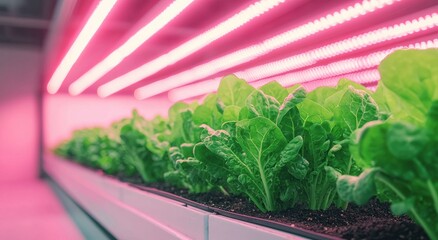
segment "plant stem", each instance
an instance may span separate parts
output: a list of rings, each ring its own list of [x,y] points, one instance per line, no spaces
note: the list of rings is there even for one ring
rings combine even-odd
[[[265,193],[264,193],[266,201],[266,208],[268,211],[272,211],[275,210],[273,205],[271,193],[268,185],[267,182],[264,170],[260,161],[260,157],[259,157],[257,163],[258,163],[258,167],[264,190]],[[260,156],[261,154],[258,155]]]
[[[220,191],[226,196],[230,196],[230,195],[226,189],[222,186],[219,186]]]
[[[429,190],[431,193],[434,204],[435,210],[437,214],[438,212],[438,194],[432,181],[429,179],[427,182],[427,183]]]
[[[327,190],[324,198],[324,201],[321,207],[322,210],[325,210],[329,207],[331,203],[331,196],[332,198],[333,189],[329,189],[331,190]]]
[[[310,195],[309,193],[310,200],[309,198],[310,205],[310,209],[312,210],[316,210],[316,205],[315,188],[316,188],[315,184],[312,183],[310,189]]]
[[[350,156],[348,166],[346,172],[343,174],[347,175],[351,174],[350,173],[353,162],[353,158],[354,157]]]
[[[267,212],[266,208],[251,194],[249,192],[245,192],[247,196],[248,195],[252,201],[257,207],[260,210],[264,213]]]
[[[346,201],[344,201],[340,200],[342,204],[339,205],[341,209],[342,208],[344,210],[346,210],[348,206],[348,202]]]
[[[144,168],[144,165],[142,161],[136,154],[132,153],[131,154],[131,162],[135,167],[140,174],[144,182],[149,182],[151,181],[151,177],[147,174]]]
[[[432,240],[438,240],[438,237],[432,227],[428,225],[428,223],[421,217],[416,208],[415,203],[410,210],[414,218],[423,228],[428,235]],[[403,200],[407,199],[406,198],[406,197],[395,185],[391,183],[390,179],[389,179],[381,174],[376,174],[375,179],[383,183],[384,184],[395,193]]]

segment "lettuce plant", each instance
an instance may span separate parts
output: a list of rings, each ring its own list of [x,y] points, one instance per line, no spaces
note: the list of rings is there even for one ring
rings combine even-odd
[[[120,133],[121,145],[124,156],[126,162],[135,167],[144,182],[154,182],[163,180],[163,175],[169,168],[169,162],[163,159],[163,155],[155,154],[148,147],[153,138],[149,137],[153,131],[150,125],[151,123],[142,117],[135,111],[133,111],[133,117],[121,128]]]
[[[131,176],[135,174],[134,170],[130,165],[125,163],[123,154],[120,150],[121,145],[118,132],[119,132],[118,123],[114,123],[109,129],[101,128],[88,128],[74,131],[73,136],[70,140],[64,142],[55,148],[55,153],[57,154],[76,161],[94,168],[99,168],[109,174],[117,174],[125,176]]]
[[[348,149],[350,136],[353,131],[361,127],[367,122],[378,119],[378,107],[371,97],[369,92],[362,86],[351,81],[343,79],[339,81],[338,85],[334,87],[320,87],[309,93],[308,96],[298,107],[302,119],[304,123],[304,147],[301,155],[310,163],[309,167],[308,176],[299,183],[304,192],[303,203],[311,209],[326,209],[334,202],[340,207],[346,208],[346,203],[339,199],[336,192],[336,181],[339,175],[344,174],[359,175],[360,169],[355,162]]]
[[[350,81],[343,80],[336,88],[322,88],[309,93],[310,98],[306,97],[306,92],[301,88],[286,89],[276,82],[269,83],[256,90],[240,79],[228,82],[232,78],[228,77],[222,82],[218,92],[220,105],[224,107],[224,122],[220,128],[213,128],[204,124],[205,131],[201,137],[204,144],[215,156],[219,156],[222,163],[217,164],[216,173],[227,179],[229,188],[247,195],[256,206],[263,211],[273,211],[293,206],[298,202],[312,209],[326,209],[335,201],[344,206],[337,197],[336,188],[337,177],[342,174],[359,174],[358,169],[348,151],[348,142],[350,133],[369,121],[377,119],[377,106],[363,87]],[[227,96],[221,89],[241,89],[235,92],[231,90]],[[239,92],[249,93],[249,96],[235,94]],[[229,108],[232,114],[225,114]],[[226,99],[221,101],[222,94]]]
[[[261,90],[256,90],[249,95],[246,102],[246,106],[241,108],[238,118],[248,117],[237,121],[230,121],[223,124],[224,129],[215,130],[207,125],[202,126],[206,130],[201,138],[206,147],[223,161],[222,168],[218,168],[217,172],[225,178],[232,189],[246,194],[261,211],[273,211],[283,208],[288,205],[293,198],[297,198],[293,185],[289,185],[291,174],[287,169],[289,164],[293,162],[298,167],[289,169],[292,173],[303,167],[299,166],[306,163],[297,155],[302,145],[302,139],[299,135],[288,142],[282,131],[275,122],[281,122],[290,110],[297,108],[292,106],[285,107],[280,110],[280,104],[275,98],[265,94]],[[296,101],[291,96],[287,101]],[[264,103],[258,105],[256,101]]]
[[[172,163],[173,168],[164,175],[166,181],[175,185],[186,188],[193,193],[197,193],[209,191],[213,188],[216,187],[227,193],[224,187],[226,181],[214,173],[213,166],[218,167],[215,164],[217,157],[213,154],[201,143],[200,136],[201,129],[200,125],[205,124],[209,124],[213,126],[220,126],[222,123],[223,115],[219,110],[217,103],[217,94],[210,94],[205,99],[202,105],[194,104],[177,103],[169,109],[169,120],[172,131],[170,143],[169,158]]]
[[[438,99],[438,69],[437,65],[438,57],[438,49],[430,49],[426,50],[400,50],[393,53],[381,62],[379,69],[381,79],[375,93],[374,97],[377,101],[381,109],[388,114],[391,122],[392,118],[396,121],[403,120],[415,124],[421,124],[425,122],[427,112],[430,108],[433,101]]]
[[[187,188],[191,192],[197,193],[209,191],[215,188],[222,190],[225,194],[245,194],[261,211],[274,211],[291,207],[298,203],[302,204],[311,209],[326,209],[333,203],[343,206],[335,191],[337,177],[341,174],[356,174],[358,169],[347,150],[349,136],[352,131],[368,121],[377,119],[375,105],[363,87],[347,80],[343,80],[335,87],[320,88],[307,94],[305,90],[297,86],[286,89],[276,82],[271,82],[256,90],[245,81],[230,74],[222,80],[217,93],[208,95],[201,104],[195,103],[176,103],[169,110],[169,120],[157,117],[149,121],[140,116],[134,110],[132,118],[123,120],[111,128],[116,130],[109,134],[119,148],[120,157],[126,165],[133,166],[145,182],[165,181],[176,186]],[[105,143],[105,138],[98,141]],[[100,148],[96,151],[106,152]],[[84,145],[80,141],[78,146]]]
[[[438,170],[438,146],[436,126],[438,121],[438,101],[436,101],[426,120],[426,125],[418,126],[405,122],[372,122],[358,132],[355,137],[357,142],[355,147],[362,162],[370,166],[358,177],[344,175],[338,181],[338,192],[343,199],[364,205],[373,195],[382,194],[392,202],[391,208],[394,214],[407,214],[423,227],[431,239],[438,239],[438,179],[436,174]]]
[[[391,209],[394,214],[407,214],[424,229],[431,239],[438,239],[438,180],[437,176],[438,168],[438,67],[438,50],[433,49],[429,50],[405,50],[396,52],[385,59],[379,67],[382,79],[376,92],[376,97],[389,118],[385,121],[370,122],[353,134],[350,149],[358,164],[365,169],[359,176],[341,176],[337,182],[338,192],[342,199],[360,204],[364,204],[373,196],[377,195],[383,200],[391,202]]]

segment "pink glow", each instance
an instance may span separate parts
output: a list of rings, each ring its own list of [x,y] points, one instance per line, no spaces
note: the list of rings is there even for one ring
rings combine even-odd
[[[346,74],[342,74],[335,77],[320,79],[314,81],[306,82],[302,84],[304,88],[309,91],[321,86],[335,86],[341,78],[346,78],[355,82],[363,84],[367,84],[371,83],[376,82],[380,79],[380,75],[377,69],[370,69],[372,70],[368,70],[352,73]]]
[[[49,93],[53,94],[57,92],[61,86],[67,75],[91,39],[102,24],[105,19],[117,1],[118,0],[103,0],[105,1],[100,1],[85,25],[72,45],[53,74],[47,86],[47,89]]]
[[[177,62],[192,54],[216,40],[239,28],[253,19],[269,11],[284,2],[284,0],[263,0],[253,4],[212,28],[184,43],[176,48],[145,64],[103,85],[98,90],[98,95],[102,97],[108,96],[139,81],[156,73],[164,68]]]
[[[38,113],[37,92],[39,87],[40,65],[42,57],[41,52],[35,48],[24,48],[11,45],[0,46],[0,71],[1,75],[0,80],[0,184],[10,184],[32,180],[36,178],[38,173],[37,169],[38,163]],[[22,69],[25,65],[25,71]]]
[[[13,182],[32,179],[37,177],[37,161],[38,151],[37,147],[38,143],[37,130],[37,108],[34,96],[28,95],[1,102],[0,107],[1,116],[0,119],[0,167],[1,171],[0,178],[0,182]]]
[[[342,61],[333,63],[321,69],[312,69],[286,74],[284,73],[295,69],[312,65],[322,59],[328,58],[348,52],[363,48],[370,45],[410,35],[420,31],[424,31],[438,26],[438,14],[434,13],[408,21],[391,26],[382,28],[340,41],[306,52],[273,62],[250,68],[246,70],[234,73],[239,77],[251,82],[260,79],[269,78],[261,81],[266,82],[276,80],[282,83],[286,86],[323,77],[329,77],[321,75],[330,74],[331,71],[351,72],[378,65],[381,59],[392,51],[397,48],[402,48],[402,46],[383,51],[362,58],[349,59]],[[183,87],[180,89],[168,94],[172,101],[184,99],[207,93],[215,90],[214,85],[201,83],[194,85],[188,85],[200,90],[188,91],[189,87]],[[425,42],[426,46],[435,46],[436,40]],[[423,48],[417,44],[411,45],[403,47],[414,48]],[[364,63],[358,67],[357,63]],[[282,76],[274,76],[278,74],[282,74]],[[211,83],[211,79],[206,81]]]
[[[9,239],[13,240],[26,239],[33,239],[56,240],[62,239],[75,240],[83,239],[82,235],[74,223],[57,198],[46,183],[35,179],[36,180],[19,183],[9,184],[4,184],[0,185],[0,239]]]
[[[141,102],[136,100],[131,96],[112,96],[111,98],[103,99],[95,95],[82,95],[79,97],[72,97],[66,94],[57,94],[55,95],[46,95],[44,101],[44,136],[45,146],[53,147],[61,141],[71,136],[73,130],[81,128],[99,126],[103,127],[108,126],[114,121],[131,116],[131,112],[135,107],[142,116],[150,119],[157,115],[167,116],[167,109],[171,106],[171,102],[165,96],[152,98]]]
[[[220,82],[220,78],[214,78],[216,79],[202,81],[197,83],[191,84],[181,87],[173,89],[168,92],[168,97],[170,101],[175,102],[187,99],[193,97],[198,96],[212,92],[214,92],[218,89]]]
[[[140,29],[118,48],[115,50],[103,60],[97,64],[91,69],[70,85],[69,92],[72,95],[77,95],[83,92],[87,88],[93,84],[112,69],[120,63],[160,30],[176,17],[187,7],[194,1],[192,0],[187,0],[183,1],[174,1],[163,11],[151,21]]]
[[[347,7],[290,30],[266,40],[261,43],[236,51],[180,73],[164,79],[159,80],[140,88],[135,91],[135,95],[137,99],[144,99],[186,84],[191,83],[220,72],[221,71],[249,61],[292,43],[310,36],[327,29],[332,28],[338,25],[358,17],[364,16],[366,14],[393,4],[396,1],[390,0],[385,1],[365,1]]]
[[[426,14],[423,16],[397,24],[390,26],[381,28],[343,40],[309,51],[273,62],[250,68],[236,73],[237,76],[251,82],[252,81],[281,74],[303,67],[312,65],[321,60],[337,56],[346,53],[362,49],[375,44],[383,42],[388,42],[400,38],[405,38],[410,35],[433,28],[438,27],[438,14],[435,13],[438,8],[434,8],[430,10],[431,14]]]
[[[354,72],[370,68],[376,68],[383,58],[395,50],[405,48],[417,49],[438,48],[438,39],[433,39],[403,46],[399,46],[385,50],[376,52],[365,56],[347,59],[320,66],[313,67],[308,69],[289,73],[278,76],[268,78],[252,83],[253,86],[258,87],[275,80],[284,86],[289,86],[300,83],[301,84],[308,82],[311,84],[324,83],[328,82],[336,84],[340,77],[345,77],[354,80],[360,83],[367,83],[371,81],[377,81],[375,70],[369,70],[356,73],[352,73]],[[214,79],[200,82],[173,89],[174,90],[169,91],[168,96],[171,101],[175,102],[216,91],[219,85],[220,78],[216,78]]]
[[[268,82],[275,80],[284,86],[289,86],[297,83],[301,83],[318,79],[331,77],[371,68],[376,68],[384,58],[395,50],[405,48],[417,49],[434,48],[438,47],[438,39],[431,40],[403,46],[399,46],[385,50],[369,54],[369,55],[333,62],[329,64],[321,66],[313,67],[309,69],[298,71],[264,79],[255,83],[255,84],[262,85]]]
[[[344,74],[337,75],[336,77],[326,78],[316,80],[302,83],[305,88],[309,91],[317,87],[322,86],[335,86],[340,78],[346,78],[362,84],[379,81],[380,77],[379,73],[376,69],[372,69],[354,73]],[[168,95],[169,99],[173,102],[181,101],[187,99],[197,96],[203,95],[212,92],[216,91],[218,87],[220,82],[220,78],[204,81],[194,84],[189,85],[171,90]],[[273,80],[267,81],[263,80],[250,84],[255,87],[259,87]],[[294,84],[284,84],[284,82],[279,82],[284,86],[290,86]]]

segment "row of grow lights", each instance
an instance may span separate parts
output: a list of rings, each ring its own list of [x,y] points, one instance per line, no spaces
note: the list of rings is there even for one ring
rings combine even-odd
[[[331,12],[312,16],[304,23],[288,27],[277,34],[263,33],[263,40],[247,45],[241,44],[221,56],[212,56],[203,63],[188,65],[167,77],[155,76],[160,70],[167,69],[191,56],[202,53],[215,43],[223,41],[234,36],[241,30],[247,28],[255,29],[256,25],[272,19],[280,8],[308,3],[304,1],[255,1],[220,21],[213,26],[173,48],[133,69],[127,71],[114,78],[102,82],[103,78],[142,46],[148,44],[148,40],[158,34],[172,21],[178,21],[178,17],[200,1],[171,1],[163,11],[142,27],[135,31],[129,31],[120,44],[103,59],[92,66],[88,66],[88,70],[68,85],[70,95],[77,95],[82,93],[94,84],[98,85],[97,94],[102,97],[107,97],[128,88],[132,91],[137,99],[144,99],[169,91],[169,98],[175,101],[194,97],[214,91],[219,83],[220,76],[233,73],[257,86],[274,79],[279,81],[284,86],[300,83],[313,82],[324,83],[333,78],[348,76],[362,83],[375,82],[378,78],[367,70],[375,69],[379,62],[392,51],[401,47],[420,48],[437,47],[438,7],[430,0],[415,1],[411,0],[378,0],[350,1],[345,5]],[[105,23],[111,12],[119,6],[117,0],[99,2],[80,33],[49,80],[47,87],[48,93],[56,93],[64,85],[68,84],[68,74],[77,62],[81,63],[81,54],[96,33]],[[388,11],[406,8],[412,6],[413,10],[396,19],[387,20],[380,25],[355,31],[355,27],[360,26],[374,14],[384,14]],[[330,32],[343,30],[343,27],[348,29],[341,39],[329,42],[320,42],[318,46],[288,51],[294,44],[314,38],[324,37]],[[288,55],[277,53],[286,50]]]

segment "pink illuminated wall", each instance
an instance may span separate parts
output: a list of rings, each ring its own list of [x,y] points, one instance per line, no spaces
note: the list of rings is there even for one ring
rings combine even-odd
[[[133,108],[137,109],[141,115],[147,118],[151,118],[158,114],[163,116],[167,116],[167,111],[171,104],[167,97],[157,97],[142,101],[135,100],[131,95],[127,96],[118,95],[103,99],[95,95],[82,95],[74,97],[64,94],[48,95],[44,97],[43,111],[44,113],[44,139],[46,148],[51,148],[64,139],[68,138],[73,130],[86,127],[103,126],[109,126],[112,122],[131,115]]]
[[[37,162],[38,164],[38,121],[37,92],[40,84],[39,80],[42,54],[39,50],[31,48],[2,45],[0,48],[0,184],[29,180],[35,178],[38,173]]]

